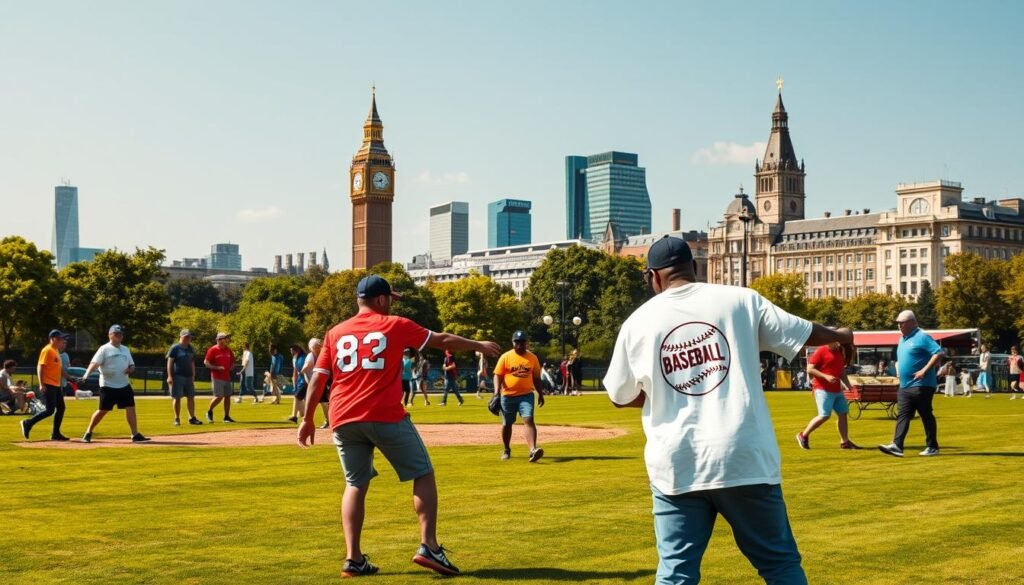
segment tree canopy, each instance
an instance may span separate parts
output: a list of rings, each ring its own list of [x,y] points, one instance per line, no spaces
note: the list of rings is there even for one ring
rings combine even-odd
[[[227,328],[226,316],[218,312],[187,306],[182,306],[173,310],[170,315],[167,337],[172,343],[177,341],[181,330],[188,329],[192,334],[193,343],[198,347],[205,347],[214,343],[216,334],[221,330]]]
[[[183,278],[169,280],[165,286],[172,309],[183,306],[213,311],[222,311],[222,301],[218,290],[211,282],[198,278]]]
[[[812,321],[831,327],[845,326],[846,324],[841,321],[841,314],[844,303],[843,301],[833,296],[809,299],[806,302],[806,307],[805,312],[802,316]]]
[[[306,307],[310,294],[309,286],[297,276],[274,276],[252,280],[246,285],[242,292],[241,303],[275,302],[284,305],[292,317],[300,321],[305,318]]]
[[[9,236],[0,241],[0,336],[6,352],[11,346],[16,331],[20,331],[28,338],[38,337],[41,346],[47,329],[57,325],[56,320],[47,325],[45,316],[51,315],[58,293],[56,274],[51,265],[53,257],[50,252],[37,249],[35,245],[19,236]]]
[[[227,316],[225,321],[228,331],[232,335],[231,346],[236,352],[240,352],[242,342],[248,342],[255,358],[261,360],[269,357],[269,344],[276,344],[282,348],[295,343],[305,348],[307,339],[304,334],[302,323],[294,317],[285,305],[275,302],[243,302],[238,311]]]
[[[896,329],[895,320],[900,311],[911,307],[911,303],[901,296],[891,294],[872,292],[855,297],[844,302],[839,314],[839,323],[854,330],[892,330]]]
[[[806,286],[803,275],[795,274],[772,274],[759,277],[750,284],[750,288],[759,293],[780,308],[789,313],[796,315],[805,315],[807,311]]]
[[[936,299],[935,292],[928,280],[922,281],[920,290],[916,301],[913,310],[920,326],[927,329],[936,328],[939,326],[939,321],[936,308]]]
[[[1002,293],[1006,287],[1009,263],[1001,260],[987,260],[975,254],[959,253],[948,256],[945,261],[945,271],[948,278],[938,290],[936,296],[936,307],[940,326],[944,328],[979,328],[983,342],[994,348],[1008,348],[1014,337],[1011,324],[1016,321]]]
[[[474,274],[466,278],[452,282],[431,285],[430,290],[436,299],[442,329],[447,332],[478,340],[493,340],[504,346],[510,346],[513,333],[524,326],[522,305],[511,288],[497,283],[490,278],[479,274]]]

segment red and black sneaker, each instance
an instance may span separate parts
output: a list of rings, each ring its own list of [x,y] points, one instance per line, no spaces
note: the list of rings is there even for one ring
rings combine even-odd
[[[810,450],[809,437],[800,432],[796,436],[796,440],[801,448],[806,450]]]
[[[379,571],[379,567],[369,562],[368,556],[364,554],[361,563],[356,563],[350,559],[346,559],[342,571],[342,577],[347,578],[374,575]]]
[[[433,551],[425,544],[421,544],[416,554],[412,559],[416,564],[435,571],[440,574],[448,576],[455,576],[460,574],[459,569],[449,561],[445,554],[446,550],[443,546],[439,546],[438,551]]]

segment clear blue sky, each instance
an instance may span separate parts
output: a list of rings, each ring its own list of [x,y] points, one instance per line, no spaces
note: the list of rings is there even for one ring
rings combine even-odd
[[[846,207],[893,207],[896,183],[945,178],[964,182],[967,196],[1024,196],[1020,141],[1024,130],[1024,45],[1019,36],[1024,10],[1019,2],[505,2],[70,2],[0,0],[0,234],[19,233],[48,249],[53,224],[53,187],[65,176],[79,187],[82,246],[131,248],[150,244],[167,250],[170,259],[205,255],[214,241],[239,242],[245,266],[270,266],[273,254],[326,248],[336,269],[350,265],[350,217],[346,174],[368,110],[371,84],[376,82],[386,144],[396,158],[395,258],[404,262],[427,248],[427,209],[432,204],[454,199],[471,203],[471,249],[486,246],[486,203],[504,197],[532,199],[535,242],[564,237],[564,156],[618,149],[637,153],[647,170],[656,230],[668,229],[670,208],[682,207],[684,227],[701,229],[718,220],[739,184],[750,185],[756,148],[768,136],[777,76],[782,75],[793,143],[807,166],[808,216]]]

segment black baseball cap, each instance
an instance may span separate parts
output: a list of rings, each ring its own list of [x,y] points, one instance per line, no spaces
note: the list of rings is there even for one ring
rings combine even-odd
[[[357,296],[364,299],[368,298],[372,298],[383,295],[389,295],[394,298],[401,298],[401,294],[393,291],[389,283],[383,278],[377,275],[370,275],[361,279],[357,286]]]
[[[53,329],[48,333],[48,338],[56,338],[60,337],[61,338],[65,337],[64,333],[58,329]]]
[[[512,338],[512,342],[524,341],[528,341],[528,337],[526,332],[520,330],[515,332]]]
[[[672,266],[689,263],[693,262],[693,255],[687,243],[682,239],[666,235],[658,240],[649,248],[646,261],[648,269],[654,270],[658,270]]]

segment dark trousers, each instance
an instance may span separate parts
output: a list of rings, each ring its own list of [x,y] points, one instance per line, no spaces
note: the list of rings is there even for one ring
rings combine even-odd
[[[910,422],[915,411],[920,416],[925,431],[927,448],[938,449],[936,420],[933,414],[932,405],[936,387],[913,387],[911,388],[899,388],[898,393],[898,414],[893,443],[902,450],[904,446],[904,441],[909,430]]]
[[[54,416],[53,427],[51,436],[58,436],[62,433],[60,429],[65,411],[65,403],[62,389],[58,386],[42,385],[43,398],[46,410],[29,419],[26,424],[30,428],[47,417]]]

